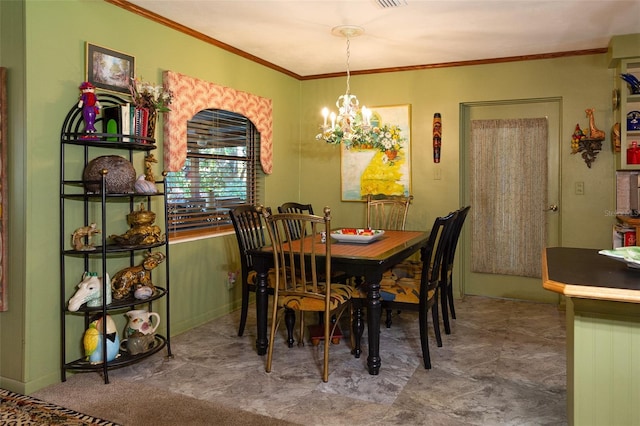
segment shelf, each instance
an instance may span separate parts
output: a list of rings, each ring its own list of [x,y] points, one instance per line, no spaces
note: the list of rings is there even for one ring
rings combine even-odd
[[[114,360],[107,363],[107,368],[110,369],[124,367],[138,362],[143,359],[147,358],[163,349],[167,344],[167,339],[163,336],[156,334],[153,348],[143,353],[135,355],[131,355],[125,350],[120,350],[118,357]],[[72,370],[98,371],[105,369],[103,363],[93,364],[83,358],[65,364],[65,368]]]
[[[100,371],[108,384],[108,370],[136,363],[166,348],[168,357],[172,356],[170,343],[169,260],[169,248],[167,237],[159,235],[149,241],[163,240],[152,244],[134,245],[119,245],[114,241],[135,241],[112,238],[108,229],[124,211],[134,211],[134,203],[142,203],[150,211],[152,204],[161,204],[163,221],[153,228],[167,230],[167,205],[164,180],[154,182],[159,191],[155,193],[110,193],[105,190],[108,186],[107,174],[101,173],[90,181],[75,178],[85,173],[74,175],[82,166],[86,169],[92,158],[102,155],[105,150],[112,150],[116,155],[127,156],[131,163],[135,152],[148,152],[157,148],[155,139],[131,135],[104,133],[83,133],[84,123],[81,109],[72,105],[64,121],[60,137],[60,295],[61,317],[61,379],[66,382],[67,370]],[[121,348],[118,358],[110,362],[93,364],[84,357],[71,362],[66,358],[78,356],[68,354],[66,349],[69,344],[68,318],[82,316],[86,328],[92,319],[107,312],[118,313],[138,308],[151,311],[155,301],[161,300],[163,310],[165,336],[155,335],[153,347],[145,353],[133,355]],[[119,300],[113,297],[111,303],[88,308],[85,302],[74,312],[67,310],[69,299],[78,284],[76,280],[79,271],[95,271],[102,276],[106,276],[117,267],[120,271],[124,267],[132,268],[142,265],[137,263],[143,251],[149,253],[157,247],[164,255],[164,273],[154,277],[161,286],[154,285],[155,291],[148,299],[136,299],[131,292],[126,299]],[[87,226],[91,223],[96,223],[102,234],[98,245],[93,245],[94,250],[75,250],[69,243],[69,234],[79,225]],[[107,94],[97,94],[102,107],[121,105],[128,102],[118,96]],[[103,279],[101,289],[104,293],[111,284]],[[83,339],[80,332],[74,331],[81,345]],[[99,127],[103,118],[96,118],[96,123]],[[128,190],[130,186],[120,186],[116,188]],[[102,330],[102,338],[106,340],[106,330]],[[153,264],[148,269],[155,269],[159,264]]]
[[[106,306],[106,310],[110,312],[124,309],[132,306],[144,304],[160,299],[166,295],[167,293],[164,288],[154,285],[155,289],[156,289],[154,293],[150,298],[142,300],[131,297],[120,300],[112,299],[112,303]],[[82,313],[97,313],[102,312],[102,306],[96,307],[87,307],[85,302],[77,311],[72,312],[67,310],[67,313],[72,314],[77,312]]]
[[[158,243],[143,245],[129,246],[125,246],[114,244],[107,244],[105,248],[105,253],[126,253],[132,251],[146,250],[158,247],[164,246],[166,244],[166,240]],[[63,252],[66,255],[93,255],[100,256],[102,253],[102,245],[96,245],[94,250],[80,250],[70,249]]]
[[[152,194],[136,193],[107,193],[104,195],[108,198],[120,198],[143,197],[154,197],[163,196],[166,194],[160,191]],[[60,195],[64,198],[69,199],[85,200],[94,199],[99,200],[102,195],[101,193],[85,192],[84,193],[72,194],[64,193]],[[65,181],[64,184],[67,185],[74,185],[78,184],[83,185],[85,181]],[[160,184],[163,182],[156,182],[156,184]]]
[[[126,149],[145,151],[150,151],[155,149],[158,147],[153,143],[154,139],[150,138],[131,135],[98,133],[70,133],[66,134],[63,134],[62,143],[74,145],[98,147],[107,148]],[[111,138],[116,138],[120,139],[125,138],[129,138],[135,140],[131,142],[113,141],[107,139]],[[94,137],[98,140],[84,139],[88,136]]]

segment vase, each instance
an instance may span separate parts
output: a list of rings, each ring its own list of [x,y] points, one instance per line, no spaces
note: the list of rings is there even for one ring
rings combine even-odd
[[[157,119],[157,111],[153,109],[149,109],[148,124],[147,137],[150,138],[154,138],[155,140],[155,131]]]
[[[385,151],[386,157],[387,155],[388,160],[393,160],[396,158],[397,154],[397,150],[393,149],[390,149]]]
[[[129,338],[134,337],[140,337],[146,335],[153,335],[159,324],[160,320],[159,314],[153,312],[149,312],[145,310],[130,310],[125,314],[129,320],[126,327],[125,337]],[[155,324],[151,322],[151,317],[155,318]]]

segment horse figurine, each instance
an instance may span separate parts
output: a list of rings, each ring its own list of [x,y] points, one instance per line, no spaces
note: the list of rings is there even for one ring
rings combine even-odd
[[[102,291],[103,287],[102,282],[102,278],[99,278],[96,273],[85,272],[83,275],[82,280],[78,285],[78,289],[68,303],[68,310],[72,312],[77,311],[83,303],[87,302],[87,307],[98,307],[102,306]],[[112,295],[111,286],[107,284],[106,289],[106,305],[110,304],[112,301]],[[107,273],[106,277],[107,283],[111,282]]]
[[[589,127],[590,131],[589,138],[597,140],[605,140],[605,132],[600,130],[596,128],[594,120],[594,109],[590,108],[585,110],[586,114],[589,119]]]

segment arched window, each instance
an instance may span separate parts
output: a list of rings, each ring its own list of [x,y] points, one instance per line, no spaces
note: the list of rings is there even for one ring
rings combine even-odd
[[[167,183],[169,210],[169,237],[198,235],[232,228],[227,213],[235,204],[242,203],[254,204],[259,202],[259,190],[264,182],[263,176],[272,172],[272,100],[170,71],[163,71],[164,87],[172,92],[173,98],[170,111],[164,115],[164,169],[168,172]]]
[[[241,204],[253,204],[258,203],[259,181],[263,174],[260,170],[260,135],[251,121],[241,114],[217,109],[206,109],[197,113],[192,119],[187,121],[187,150],[185,163],[180,171],[167,173],[166,179],[169,233],[172,237],[213,232],[232,228],[228,213],[231,208]]]

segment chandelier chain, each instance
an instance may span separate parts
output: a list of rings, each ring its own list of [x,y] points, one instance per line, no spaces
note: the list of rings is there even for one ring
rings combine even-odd
[[[350,39],[348,35],[346,36],[347,42],[347,56],[346,67],[347,75],[346,94],[349,95],[350,93]]]

